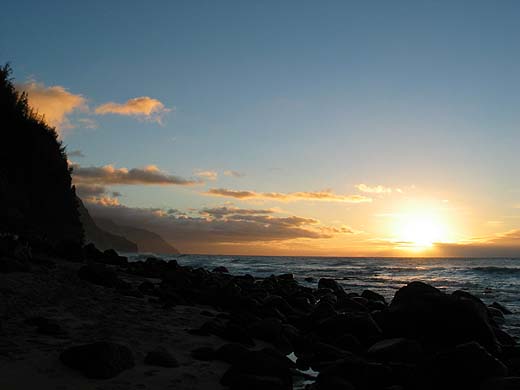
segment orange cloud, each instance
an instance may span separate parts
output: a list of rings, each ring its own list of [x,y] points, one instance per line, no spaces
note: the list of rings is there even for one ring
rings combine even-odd
[[[121,104],[113,102],[109,102],[99,106],[95,109],[95,113],[99,115],[114,114],[118,115],[142,117],[160,123],[163,115],[172,110],[165,107],[163,103],[156,99],[145,96],[127,100],[126,102]]]
[[[251,191],[243,191],[220,188],[215,189],[211,189],[203,194],[214,196],[229,197],[239,199],[265,199],[290,202],[289,201],[307,200],[333,202],[359,203],[372,202],[371,198],[360,195],[342,195],[336,194],[329,190],[313,192],[297,192],[289,193],[267,192],[262,193]]]
[[[40,114],[43,115],[46,121],[50,126],[55,127],[59,134],[64,130],[74,128],[68,117],[72,113],[77,110],[82,111],[88,110],[86,99],[81,95],[71,93],[61,86],[54,86],[46,87],[43,83],[39,83],[34,81],[31,81],[17,86],[18,89],[27,92],[29,105]]]

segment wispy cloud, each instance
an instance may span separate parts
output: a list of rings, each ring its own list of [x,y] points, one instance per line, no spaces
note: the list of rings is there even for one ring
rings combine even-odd
[[[223,218],[228,216],[247,215],[253,215],[272,214],[278,211],[274,209],[244,209],[232,206],[220,206],[222,207],[208,208],[204,208],[199,211],[200,215],[209,216],[216,218]]]
[[[115,185],[119,184],[126,185],[178,185],[187,186],[201,183],[197,180],[189,179],[169,174],[161,170],[156,165],[150,165],[143,168],[117,168],[112,165],[83,167],[78,164],[73,164],[73,178],[75,183],[82,183],[102,185]]]
[[[213,188],[204,193],[204,194],[212,196],[217,196],[240,199],[263,199],[288,202],[293,201],[305,200],[310,201],[338,202],[353,203],[357,203],[372,202],[371,198],[361,195],[346,195],[336,194],[330,190],[326,190],[314,192],[294,192],[290,193],[268,192],[261,192],[236,190],[220,188]]]
[[[213,181],[217,180],[218,176],[218,174],[216,171],[210,170],[196,170],[194,175],[207,180]]]
[[[227,176],[238,178],[244,177],[245,175],[246,174],[238,171],[232,170],[226,170],[225,172],[224,170],[224,175]]]
[[[76,111],[88,111],[87,100],[82,95],[69,92],[65,87],[57,85],[55,86],[46,86],[42,83],[34,81],[30,81],[25,83],[17,85],[17,89],[23,91],[27,92],[29,105],[40,114],[43,115],[47,123],[51,126],[55,127],[59,134],[65,130],[74,128],[76,126],[69,120],[69,115]]]
[[[67,151],[67,156],[70,157],[82,158],[85,157],[81,150],[73,150],[71,151]]]
[[[147,96],[143,96],[127,100],[125,103],[108,102],[99,106],[95,109],[95,113],[99,115],[113,114],[127,116],[134,116],[161,123],[163,115],[171,111],[171,109],[166,107],[161,101]]]
[[[357,184],[355,187],[360,191],[365,193],[378,194],[387,194],[392,193],[393,189],[392,188],[380,185],[371,186],[361,183],[362,184]],[[396,189],[397,193],[402,191],[400,189]]]

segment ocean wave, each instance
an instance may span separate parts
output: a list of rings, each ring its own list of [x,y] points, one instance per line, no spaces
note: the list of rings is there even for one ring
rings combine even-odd
[[[484,273],[497,274],[519,274],[520,272],[520,268],[518,267],[508,267],[488,266],[485,266],[481,267],[477,267],[469,268],[468,270],[472,271],[476,271]]]

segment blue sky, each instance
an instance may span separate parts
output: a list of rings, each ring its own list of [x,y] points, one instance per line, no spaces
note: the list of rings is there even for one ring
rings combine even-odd
[[[376,229],[372,216],[419,202],[452,201],[472,215],[454,215],[452,219],[471,221],[457,224],[457,240],[507,232],[517,228],[520,184],[518,177],[520,78],[520,3],[513,1],[418,1],[316,2],[312,1],[132,2],[54,2],[20,1],[5,3],[0,20],[0,57],[11,62],[17,81],[35,80],[48,86],[60,86],[87,99],[89,110],[107,102],[123,102],[142,95],[156,99],[173,110],[162,117],[162,124],[142,118],[117,115],[96,116],[78,109],[68,115],[74,127],[62,135],[70,150],[79,149],[87,156],[76,161],[83,166],[143,167],[152,164],[171,174],[192,178],[197,170],[218,172],[218,180],[198,187],[131,185],[110,186],[122,193],[125,206],[197,209],[233,202],[236,207],[248,207],[250,201],[209,197],[199,193],[211,188],[288,193],[329,189],[339,194],[354,194],[358,183],[408,189],[400,199],[381,197],[365,205],[294,202],[282,205],[282,214],[316,218],[324,225],[346,225],[368,234],[340,240],[390,239],[392,232]],[[86,117],[96,121],[96,129],[88,129],[77,120]],[[236,170],[246,175],[240,178],[224,176],[224,170]],[[261,207],[279,207],[278,203],[263,199]],[[501,220],[491,228],[486,223]]]

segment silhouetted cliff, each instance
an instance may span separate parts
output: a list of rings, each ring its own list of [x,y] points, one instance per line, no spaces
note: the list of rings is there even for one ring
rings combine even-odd
[[[55,242],[66,240],[81,242],[83,238],[83,231],[78,212],[75,191],[71,184],[71,177],[64,146],[58,141],[56,131],[45,123],[44,118],[36,113],[29,107],[26,94],[17,92],[10,78],[11,69],[7,65],[0,69],[0,130],[1,134],[0,149],[0,231],[15,233],[27,237],[35,236]]]
[[[100,228],[92,218],[80,199],[78,198],[79,207],[81,222],[82,222],[85,234],[85,239],[86,243],[92,242],[96,247],[102,250],[110,249],[114,249],[119,252],[137,252],[138,248],[135,243],[119,235],[110,233]]]
[[[102,218],[95,218],[96,225],[108,232],[123,236],[128,239],[137,244],[138,250],[140,252],[146,252],[160,254],[179,254],[180,252],[174,247],[168,243],[159,235],[151,231],[140,228],[119,225],[108,219]]]

